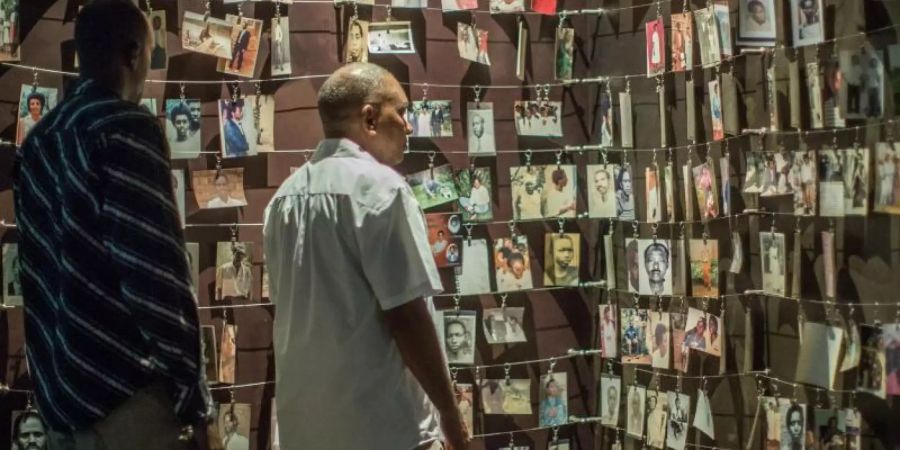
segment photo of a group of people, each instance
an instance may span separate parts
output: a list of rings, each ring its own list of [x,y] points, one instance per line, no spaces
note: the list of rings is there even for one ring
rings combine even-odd
[[[628,308],[621,308],[621,355],[623,364],[629,364],[650,365],[651,361],[648,343],[647,328],[649,324],[648,310],[644,309]]]
[[[482,401],[485,414],[526,415],[532,415],[531,388],[531,379],[508,379],[487,379],[483,381],[480,388]]]
[[[486,308],[483,313],[483,326],[486,339],[489,344],[505,344],[522,342],[526,342],[527,340],[523,325],[525,308],[519,307]]]
[[[230,169],[192,171],[192,184],[196,200],[201,209],[214,209],[247,206],[243,185],[243,168],[228,168]]]
[[[758,194],[764,197],[794,194],[795,183],[792,182],[793,162],[792,153],[774,153],[746,152],[747,168],[743,193]]]
[[[709,354],[717,357],[721,356],[723,324],[720,316],[694,308],[689,308],[687,316],[686,328],[683,341],[673,343],[677,346],[681,347],[682,366],[686,372],[689,368],[690,352],[694,350]]]
[[[16,133],[16,145],[21,145],[30,132],[44,116],[57,105],[58,97],[58,91],[56,88],[44,87],[27,84],[23,84],[19,96],[19,104],[17,116],[18,117]]]
[[[447,360],[450,364],[465,365],[475,364],[475,345],[477,334],[477,316],[475,311],[461,311],[447,310],[440,312],[437,327],[439,335],[443,337],[444,349]]]
[[[546,235],[545,243],[544,276],[544,286],[577,286],[579,282],[580,254],[580,234],[574,233],[551,233]]]
[[[515,220],[524,220],[559,217],[567,217],[572,218],[576,216],[576,171],[574,165],[548,165],[544,166],[516,166],[510,168],[510,180],[513,210],[513,216]]]
[[[370,22],[368,29],[368,50],[369,54],[411,54],[416,52],[413,43],[413,35],[410,21],[389,21],[387,22]]]
[[[530,250],[529,252],[527,237],[523,235],[517,235],[510,238],[501,238],[496,240],[494,245],[495,275],[498,292],[518,291],[533,288],[531,272]]]
[[[457,25],[457,44],[460,57],[467,60],[490,66],[491,62],[488,53],[488,32],[477,28],[473,26],[459,22]]]
[[[407,120],[412,126],[413,131],[410,137],[425,137],[429,138],[438,137],[453,137],[451,106],[451,101],[447,100],[422,100],[420,101],[413,101],[407,112]]]
[[[629,291],[643,295],[672,295],[673,287],[672,262],[673,260],[671,246],[669,241],[653,239],[627,239],[626,244],[626,266],[628,271]]]
[[[461,251],[463,238],[461,237],[462,221],[460,214],[426,214],[426,221],[428,228],[428,240],[432,255],[438,268],[453,267],[460,265],[462,261],[462,255]]]
[[[459,198],[458,188],[452,168],[449,164],[445,164],[408,175],[406,177],[416,199],[423,210],[426,210],[432,207],[455,201]]]
[[[869,149],[864,147],[845,149],[823,149],[819,151],[819,212],[821,216],[838,217],[856,215],[866,215],[868,208],[869,186]]]
[[[885,74],[881,51],[873,49],[869,44],[855,50],[842,50],[839,54],[840,68],[842,75],[842,84],[840,92],[841,111],[845,119],[879,118],[884,114],[884,94]]]
[[[875,160],[875,187],[874,210],[878,212],[883,212],[891,214],[900,214],[900,144],[881,142],[876,145]]]
[[[556,101],[516,101],[514,105],[514,112],[517,135],[522,136],[555,137],[562,137],[562,121],[561,117],[562,109],[562,102]]]
[[[196,99],[167,99],[165,103],[166,121],[165,131],[171,154],[171,159],[192,159],[198,157],[202,148],[201,133],[201,102]]]
[[[476,168],[471,170],[461,170],[457,172],[458,194],[459,195],[458,202],[465,222],[482,222],[491,220],[493,217],[493,211],[491,195],[492,187],[491,173],[489,168]]]

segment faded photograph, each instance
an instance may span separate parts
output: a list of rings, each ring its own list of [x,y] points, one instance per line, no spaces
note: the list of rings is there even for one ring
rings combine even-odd
[[[790,183],[794,196],[794,214],[807,216],[816,214],[818,184],[815,151],[809,151],[799,151],[793,152],[793,162],[790,173]]]
[[[617,165],[609,164],[604,165],[587,165],[588,199],[589,217],[594,218],[616,218],[615,175],[618,169]]]
[[[646,400],[647,395],[645,387],[633,385],[629,387],[626,403],[627,407],[626,434],[629,436],[641,439],[644,437],[644,428]]]
[[[698,350],[716,356],[721,356],[721,335],[720,328],[721,318],[713,314],[704,312],[698,309],[693,308],[689,308],[687,318],[685,335],[681,351],[685,359],[689,357],[687,354],[689,350]]]
[[[843,82],[840,93],[841,109],[844,119],[880,118],[884,113],[884,95],[885,73],[881,50],[876,50],[870,45],[866,45],[856,50],[842,50],[839,54],[840,67]]]
[[[617,428],[619,421],[621,386],[621,378],[602,375],[600,381],[600,389],[597,395],[600,403],[598,410],[600,414],[602,425]]]
[[[524,220],[557,217],[567,217],[574,218],[576,214],[576,171],[574,165],[548,165],[546,166],[519,166],[510,168],[511,177],[510,181],[513,205],[513,215],[516,220]]]
[[[616,214],[617,218],[624,221],[631,221],[635,220],[635,201],[634,196],[632,175],[629,166],[615,166]]]
[[[491,14],[516,13],[524,12],[525,10],[524,0],[490,0],[489,2]]]
[[[554,57],[555,65],[555,75],[557,80],[572,80],[574,60],[574,47],[575,29],[566,27],[558,27],[556,31],[555,53]]]
[[[618,321],[617,307],[613,304],[607,303],[600,305],[600,321],[599,326],[601,339],[600,343],[601,347],[601,354],[603,358],[616,358],[618,354],[618,329],[617,325]]]
[[[524,321],[524,314],[525,308],[521,307],[484,308],[482,321],[486,339],[489,344],[502,344],[522,342],[526,342],[527,338],[523,327]]]
[[[220,404],[218,412],[218,422],[219,435],[222,440],[222,445],[225,450],[250,450],[250,437],[251,421],[252,417],[250,404],[244,404],[231,403],[227,404]]]
[[[718,297],[719,293],[719,282],[718,278],[719,264],[718,240],[700,239],[690,239],[690,260],[691,292],[694,297]]]
[[[19,37],[20,29],[19,0],[0,0],[0,61],[12,62],[20,60],[20,46]]]
[[[43,419],[36,409],[30,408],[22,411],[12,411],[12,417],[11,450],[48,450],[49,446],[49,430]]]
[[[19,257],[18,244],[3,244],[2,249],[3,299],[3,305],[8,306],[23,306],[23,301],[22,287],[20,276],[20,261]]]
[[[231,35],[234,27],[226,21],[212,17],[206,17],[202,14],[186,11],[184,15],[181,30],[182,48],[186,50],[222,58],[228,60],[232,59]]]
[[[473,311],[442,311],[439,329],[443,338],[444,348],[448,363],[460,365],[469,365],[474,364],[475,356],[475,346],[477,330],[476,321],[476,313]]]
[[[689,348],[684,345],[686,334],[686,328],[687,314],[672,312],[670,315],[672,342],[673,365],[676,370],[683,373],[687,371],[689,354],[688,352]]]
[[[353,20],[349,25],[346,38],[344,52],[344,60],[346,63],[359,62],[368,62],[368,44],[369,40],[368,36],[369,22],[360,20]]]
[[[691,70],[693,66],[693,22],[691,12],[685,12],[678,14],[672,14],[671,18],[672,24],[671,52],[672,56],[672,70],[676,72],[681,72],[687,70]]]
[[[882,330],[879,326],[860,325],[860,337],[862,343],[856,389],[859,391],[869,393],[883,399],[886,395],[886,355],[884,351]]]
[[[792,46],[806,46],[822,42],[824,39],[824,28],[823,24],[824,16],[824,12],[821,0],[790,0],[791,29],[793,34]]]
[[[495,155],[496,151],[493,104],[488,102],[469,102],[467,105],[467,111],[466,115],[468,122],[467,134],[469,154],[474,156],[479,155]]]
[[[664,449],[666,442],[666,433],[668,422],[668,397],[665,392],[654,390],[647,390],[647,422],[646,427],[647,443],[651,448]]]
[[[514,112],[517,135],[525,136],[562,137],[562,121],[561,117],[562,109],[562,102],[556,101],[516,101],[514,104]]]
[[[645,184],[646,216],[646,221],[652,223],[660,222],[662,219],[662,207],[661,203],[662,199],[659,176],[659,172],[655,166],[645,168]]]
[[[649,78],[665,72],[666,65],[665,48],[665,28],[663,19],[661,18],[647,22],[645,26],[646,52],[646,71]]]
[[[477,28],[473,26],[459,22],[457,25],[457,45],[460,57],[467,60],[490,66],[491,62],[488,53],[488,32]]]
[[[719,63],[721,52],[719,46],[720,40],[718,34],[718,27],[716,17],[711,7],[695,10],[694,15],[697,28],[697,34],[700,45],[701,62],[704,67],[712,67]]]
[[[688,429],[690,412],[690,395],[675,392],[667,392],[667,401],[669,408],[666,438],[666,447],[675,450],[683,450],[685,447]]]
[[[459,195],[458,202],[460,209],[463,214],[465,222],[484,222],[493,219],[492,196],[492,182],[490,169],[485,167],[480,168],[459,170],[457,173],[458,195]]]
[[[166,120],[165,131],[171,154],[171,159],[191,159],[199,157],[202,148],[200,118],[201,104],[199,99],[167,99],[165,103]]]
[[[232,168],[228,169],[192,171],[192,184],[196,200],[201,209],[210,209],[247,206],[247,203],[243,187],[243,168]]]
[[[462,242],[463,257],[462,266],[455,268],[459,283],[459,290],[461,295],[473,295],[491,292],[490,275],[488,249],[487,241],[483,239],[471,239],[465,238]]]
[[[900,214],[900,144],[884,142],[876,143],[875,159],[875,187],[874,208],[875,212],[883,212],[891,214]]]
[[[217,246],[216,267],[216,299],[221,300],[231,297],[238,297],[248,300],[252,300],[253,273],[252,268],[252,242],[236,242],[219,242]]]
[[[485,414],[532,415],[531,390],[531,379],[489,379],[482,381],[481,389],[481,397]]]
[[[578,286],[579,282],[580,253],[580,234],[574,233],[549,233],[545,237],[544,286]]]
[[[257,152],[271,152],[275,150],[274,145],[275,102],[275,95],[247,95],[244,102],[254,106],[250,112],[253,123],[253,129],[256,131],[255,136],[255,147]]]
[[[448,100],[424,100],[422,101],[413,101],[407,112],[407,120],[412,127],[413,131],[410,137],[425,137],[429,138],[440,137],[452,137],[453,133],[451,108],[453,104]]]
[[[693,179],[693,184],[696,192],[697,204],[701,214],[701,218],[705,221],[719,216],[718,195],[718,189],[713,167],[708,163],[704,163],[692,169]]]
[[[42,87],[24,83],[21,87],[19,99],[18,118],[16,132],[16,145],[21,145],[29,133],[46,114],[56,106],[58,99],[58,91],[56,88]]]
[[[213,382],[219,379],[218,372],[218,353],[215,329],[214,325],[201,325],[201,351],[202,363],[205,368],[206,379]]]
[[[613,106],[611,92],[601,92],[599,95],[599,112],[596,119],[597,123],[597,132],[599,135],[599,145],[602,147],[614,147],[614,136],[615,124],[613,116]],[[624,123],[623,125],[623,133],[624,131]]]
[[[760,232],[760,248],[762,263],[763,285],[763,290],[768,293],[783,296],[785,295],[786,264],[785,235],[781,233]]]
[[[232,324],[224,324],[219,347],[219,376],[218,381],[222,383],[231,384],[235,384],[236,358],[236,340],[237,326]]]
[[[671,345],[670,320],[670,314],[667,312],[649,312],[650,321],[649,325],[648,346],[650,350],[651,360],[651,365],[655,368],[666,369],[670,368],[671,353],[670,352]]]
[[[623,364],[632,364],[651,365],[651,359],[648,346],[647,329],[649,321],[649,312],[645,309],[621,308],[621,351]]]
[[[504,292],[525,290],[533,288],[527,236],[518,235],[511,238],[502,238],[495,240],[494,255],[496,274],[497,292]]]
[[[738,37],[738,45],[752,45],[768,47],[775,45],[777,35],[776,14],[775,4],[774,0],[741,0],[739,3],[739,20],[740,25]]]
[[[166,19],[166,11],[150,11],[148,18],[151,25],[151,30],[153,37],[153,46],[151,51],[150,70],[165,70],[167,67],[167,62],[168,58],[167,54]]]
[[[271,29],[270,36],[271,42],[270,46],[271,56],[271,73],[273,76],[290,75],[292,71],[291,46],[289,18],[283,15],[280,20],[275,18],[271,19]]]
[[[370,22],[368,30],[368,50],[370,54],[410,54],[415,53],[412,31],[410,22],[406,21],[392,21],[388,22]]]
[[[539,426],[544,427],[560,426],[568,423],[567,378],[566,373],[561,372],[559,373],[552,373],[541,377],[540,403],[539,412]]]
[[[800,331],[802,344],[800,347],[795,378],[797,382],[819,386],[828,389],[833,389],[838,372],[838,366],[841,348],[843,344],[843,328],[836,327],[805,320]]]
[[[411,174],[406,176],[407,181],[411,188],[416,199],[423,210],[450,202],[456,201],[459,197],[457,184],[451,167],[448,163],[433,168]]]

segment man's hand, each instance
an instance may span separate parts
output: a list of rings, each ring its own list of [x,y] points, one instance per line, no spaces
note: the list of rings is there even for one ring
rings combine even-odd
[[[444,440],[445,450],[467,450],[471,436],[471,430],[467,430],[460,413],[457,408],[453,408],[451,411],[440,411],[440,423],[441,429],[444,435]]]

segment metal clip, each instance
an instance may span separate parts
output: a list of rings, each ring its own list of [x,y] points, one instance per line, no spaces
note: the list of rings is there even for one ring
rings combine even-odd
[[[501,303],[500,307],[501,309],[505,309],[506,308],[508,295],[509,294],[505,293],[501,295]]]
[[[556,153],[556,163],[557,169],[560,169],[561,167],[563,152],[562,150],[558,150]]]
[[[480,98],[482,89],[480,85],[475,85],[473,88],[474,97],[474,101],[476,108],[480,105]]]
[[[511,385],[511,377],[510,379],[511,366],[509,363],[505,363],[504,366],[504,375],[505,383],[507,386]]]
[[[557,222],[559,229],[559,235],[562,236],[565,234],[564,226],[565,224],[565,219],[561,217],[559,217],[558,219],[557,217]]]
[[[459,295],[455,295],[451,298],[453,298],[454,306],[454,311],[458,313],[460,310],[460,304],[461,298]]]
[[[532,156],[533,152],[530,148],[525,150],[526,167],[530,168],[531,166],[532,160]]]

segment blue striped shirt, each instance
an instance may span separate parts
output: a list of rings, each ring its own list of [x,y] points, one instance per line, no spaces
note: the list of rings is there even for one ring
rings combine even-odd
[[[205,417],[210,398],[201,361],[197,303],[192,291],[189,263],[174,197],[167,145],[157,119],[137,105],[119,99],[115,93],[90,80],[80,80],[70,96],[36,125],[18,152],[14,190],[25,314],[26,352],[37,404],[51,428],[64,432],[86,428],[108,414],[140,388],[159,381],[167,387],[180,420],[191,423]]]

